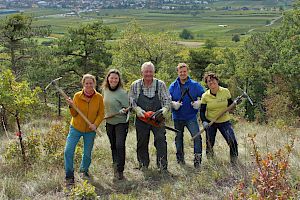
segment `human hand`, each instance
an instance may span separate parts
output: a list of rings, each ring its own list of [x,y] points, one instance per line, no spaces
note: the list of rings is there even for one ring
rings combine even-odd
[[[88,127],[92,130],[95,131],[97,128],[95,124],[92,124]]]
[[[123,108],[119,110],[119,113],[122,114],[126,114],[127,112],[126,108]]]
[[[168,110],[166,107],[164,107],[159,110],[162,111],[162,115],[165,116]]]
[[[201,101],[200,100],[196,100],[198,101],[191,102],[192,107],[197,110],[200,108]]]
[[[146,117],[144,115],[145,111],[140,107],[138,106],[134,108],[134,109],[136,113],[137,117]]]
[[[204,129],[208,128],[209,124],[207,121],[203,121],[202,124]]]
[[[70,106],[74,105],[74,103],[71,97],[69,97],[65,99],[68,105]]]
[[[182,102],[174,101],[171,102],[171,106],[174,110],[178,110],[182,105]]]

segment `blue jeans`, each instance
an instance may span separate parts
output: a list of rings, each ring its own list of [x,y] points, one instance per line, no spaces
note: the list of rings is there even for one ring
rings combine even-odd
[[[80,167],[80,171],[83,172],[88,172],[89,167],[91,163],[91,155],[93,147],[94,141],[94,140],[96,133],[94,132],[90,132],[84,133],[79,131],[72,126],[70,126],[70,130],[68,136],[67,135],[66,145],[64,153],[65,167],[66,178],[73,178],[74,176],[74,166],[73,168],[74,162],[74,154],[76,146],[78,143],[81,137],[83,137],[84,143],[84,148],[82,156],[82,161]]]
[[[206,131],[206,146],[207,146],[206,150],[206,154],[208,158],[213,157],[214,155],[213,147],[214,147],[217,130],[219,130],[229,146],[230,150],[230,156],[231,160],[233,160],[237,158],[238,154],[238,146],[236,138],[230,122],[228,120],[227,122],[219,123],[215,123],[210,126]]]
[[[198,133],[200,132],[198,122],[195,118],[194,120],[174,120],[174,127],[180,131],[176,136],[175,138],[176,152],[176,156],[178,161],[183,161],[184,159],[184,148],[183,139],[184,127],[186,126],[190,133],[192,137]],[[194,154],[202,154],[202,139],[200,133],[194,140]]]

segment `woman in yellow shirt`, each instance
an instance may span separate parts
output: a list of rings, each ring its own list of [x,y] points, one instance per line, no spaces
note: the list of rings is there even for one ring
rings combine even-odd
[[[85,74],[82,79],[83,89],[75,94],[73,99],[67,99],[68,105],[75,105],[88,119],[91,123],[90,127],[78,113],[75,109],[70,106],[70,112],[72,116],[70,126],[70,130],[67,138],[66,145],[64,153],[65,166],[66,180],[67,185],[74,185],[74,170],[73,166],[74,158],[74,154],[76,146],[81,137],[83,137],[84,144],[84,148],[82,157],[82,161],[80,167],[80,171],[84,177],[89,177],[88,170],[91,163],[91,155],[93,147],[95,137],[96,133],[95,131],[100,124],[104,118],[104,106],[103,99],[102,95],[95,90],[96,80],[94,76],[89,74]]]
[[[232,164],[236,164],[237,159],[238,155],[238,146],[236,138],[230,122],[230,117],[228,112],[227,112],[215,122],[215,123],[208,127],[208,123],[214,119],[223,111],[230,105],[233,103],[229,89],[219,86],[219,80],[216,74],[209,72],[204,75],[204,80],[207,85],[209,89],[202,96],[200,108],[200,117],[202,121],[203,126],[206,130],[206,154],[208,158],[214,157],[213,145],[214,147],[217,130],[219,130],[229,146],[230,150],[230,160]]]

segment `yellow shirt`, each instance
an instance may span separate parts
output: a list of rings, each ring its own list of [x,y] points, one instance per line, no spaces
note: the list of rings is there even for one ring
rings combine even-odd
[[[104,118],[104,107],[103,98],[101,94],[95,91],[95,93],[88,103],[83,93],[83,91],[79,91],[81,92],[77,92],[74,96],[73,101],[76,107],[88,118],[91,123],[96,125],[97,128],[103,120]],[[70,123],[73,127],[81,132],[89,132],[93,131],[89,128],[89,126],[80,115],[79,115],[75,109],[71,108],[70,107],[70,111],[72,116],[71,123]]]
[[[211,121],[212,120],[216,118],[219,114],[220,113],[226,109],[228,105],[228,99],[232,98],[231,97],[231,95],[228,89],[223,87],[219,86],[219,90],[217,92],[216,96],[212,95],[210,92],[210,90],[208,90],[202,95],[201,102],[203,104],[207,104],[206,112],[205,115],[207,119]],[[225,114],[216,121],[216,123],[221,123],[230,120],[230,116],[228,112],[225,113]]]

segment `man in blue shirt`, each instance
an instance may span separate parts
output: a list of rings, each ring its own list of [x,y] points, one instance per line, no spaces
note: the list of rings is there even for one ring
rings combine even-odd
[[[171,105],[172,109],[172,118],[174,121],[174,127],[180,131],[180,133],[177,133],[175,140],[177,162],[180,164],[185,164],[184,156],[184,152],[183,137],[184,127],[186,126],[192,137],[201,131],[197,120],[197,114],[199,110],[200,106],[200,99],[204,91],[203,87],[197,82],[191,79],[188,75],[188,66],[184,63],[179,63],[177,67],[178,78],[170,85],[169,89],[172,99]],[[199,168],[201,163],[202,157],[202,139],[200,133],[194,140],[194,164],[195,168]]]

